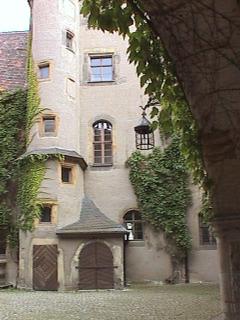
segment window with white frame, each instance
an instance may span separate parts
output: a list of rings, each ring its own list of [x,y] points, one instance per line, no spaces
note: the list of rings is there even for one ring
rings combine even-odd
[[[93,124],[94,138],[93,142],[94,160],[94,165],[112,165],[113,161],[112,152],[112,127],[111,123],[105,120],[101,120],[99,121],[98,121]]]
[[[93,56],[95,55],[90,55],[90,82],[104,82],[113,81],[114,79],[113,56],[111,55],[99,55]]]
[[[128,240],[143,240],[143,223],[142,219],[141,214],[138,210],[130,210],[124,215],[123,219],[125,228],[129,231]]]

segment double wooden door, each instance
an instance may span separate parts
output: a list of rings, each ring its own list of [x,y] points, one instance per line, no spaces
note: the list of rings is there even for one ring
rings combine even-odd
[[[33,248],[33,290],[49,290],[54,291],[58,289],[58,279],[57,264],[57,260],[58,250],[57,245],[34,245]]]
[[[111,251],[108,246],[103,243],[95,241],[89,244],[84,247],[80,253],[79,260],[79,289],[109,289],[114,287],[113,272],[113,257]]]

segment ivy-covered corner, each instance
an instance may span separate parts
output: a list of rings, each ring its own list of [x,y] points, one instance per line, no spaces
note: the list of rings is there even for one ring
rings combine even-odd
[[[17,193],[17,185],[19,170],[17,159],[25,150],[25,132],[26,116],[27,94],[26,90],[19,89],[17,90],[8,92],[6,91],[0,93],[0,151],[1,155],[0,160],[0,225],[6,228],[10,243],[14,245],[17,240],[16,220],[17,214],[17,207],[16,203]]]
[[[32,127],[38,115],[41,112],[37,78],[34,69],[34,63],[31,54],[31,41],[29,41],[29,49],[27,77],[28,84],[27,89],[19,89],[12,91],[4,91],[0,93],[0,149],[1,153],[0,164],[0,225],[6,229],[9,243],[12,247],[17,246],[18,242],[18,232],[20,228],[26,230],[32,230],[34,218],[39,212],[37,204],[37,192],[44,176],[46,159],[40,157],[37,159],[29,157],[23,161],[19,160],[20,156],[25,153],[27,147],[31,140],[30,133]]]
[[[191,202],[191,193],[189,189],[189,177],[184,159],[179,149],[179,138],[173,136],[171,144],[163,150],[159,148],[154,148],[152,153],[145,155],[138,151],[133,153],[129,159],[127,164],[130,169],[130,179],[137,197],[138,203],[145,221],[152,225],[154,229],[163,231],[166,237],[168,251],[172,259],[173,266],[178,267],[182,264],[187,252],[191,247],[191,239],[187,224],[187,210]]]

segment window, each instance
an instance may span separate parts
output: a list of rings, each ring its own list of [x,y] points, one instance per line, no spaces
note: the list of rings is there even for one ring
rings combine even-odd
[[[94,148],[94,164],[97,165],[111,165],[112,163],[112,124],[106,121],[102,120],[97,122],[93,125],[94,135],[93,150]]]
[[[74,50],[73,43],[74,34],[68,30],[66,32],[66,47],[72,51]]]
[[[76,84],[74,80],[69,78],[67,78],[66,86],[66,90],[69,97],[74,99],[75,97],[76,99]]]
[[[202,218],[200,216],[199,219],[199,229],[200,241],[200,245],[204,246],[213,245],[215,246],[216,244],[216,239],[212,231],[209,226],[205,223],[204,223]]]
[[[46,63],[40,63],[38,66],[38,78],[43,80],[45,79],[49,79],[50,75],[50,65],[47,61]]]
[[[51,223],[52,221],[52,206],[50,205],[44,205],[41,207],[40,222],[43,223]]]
[[[113,58],[110,54],[106,56],[90,56],[90,81],[92,82],[96,82],[113,81]]]
[[[4,225],[0,225],[0,255],[5,255],[6,253],[7,236],[7,229]]]
[[[56,117],[53,115],[45,115],[42,117],[43,129],[43,134],[46,135],[51,135],[55,133],[56,131]]]
[[[64,183],[73,183],[72,168],[73,167],[67,166],[61,166],[61,181]]]
[[[125,227],[129,232],[128,240],[143,240],[143,224],[140,211],[135,210],[130,210],[125,214],[123,218]]]

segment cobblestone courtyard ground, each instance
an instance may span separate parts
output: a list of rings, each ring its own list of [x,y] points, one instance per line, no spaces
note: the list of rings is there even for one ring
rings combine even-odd
[[[181,285],[171,286],[164,285],[160,286],[134,286],[122,291],[101,291],[69,292],[65,293],[57,292],[38,292],[11,290],[4,290],[0,291],[0,320],[66,320],[70,319],[79,320],[124,320],[128,319],[135,320],[202,320],[215,319],[220,312],[220,300],[217,286],[211,285]]]

